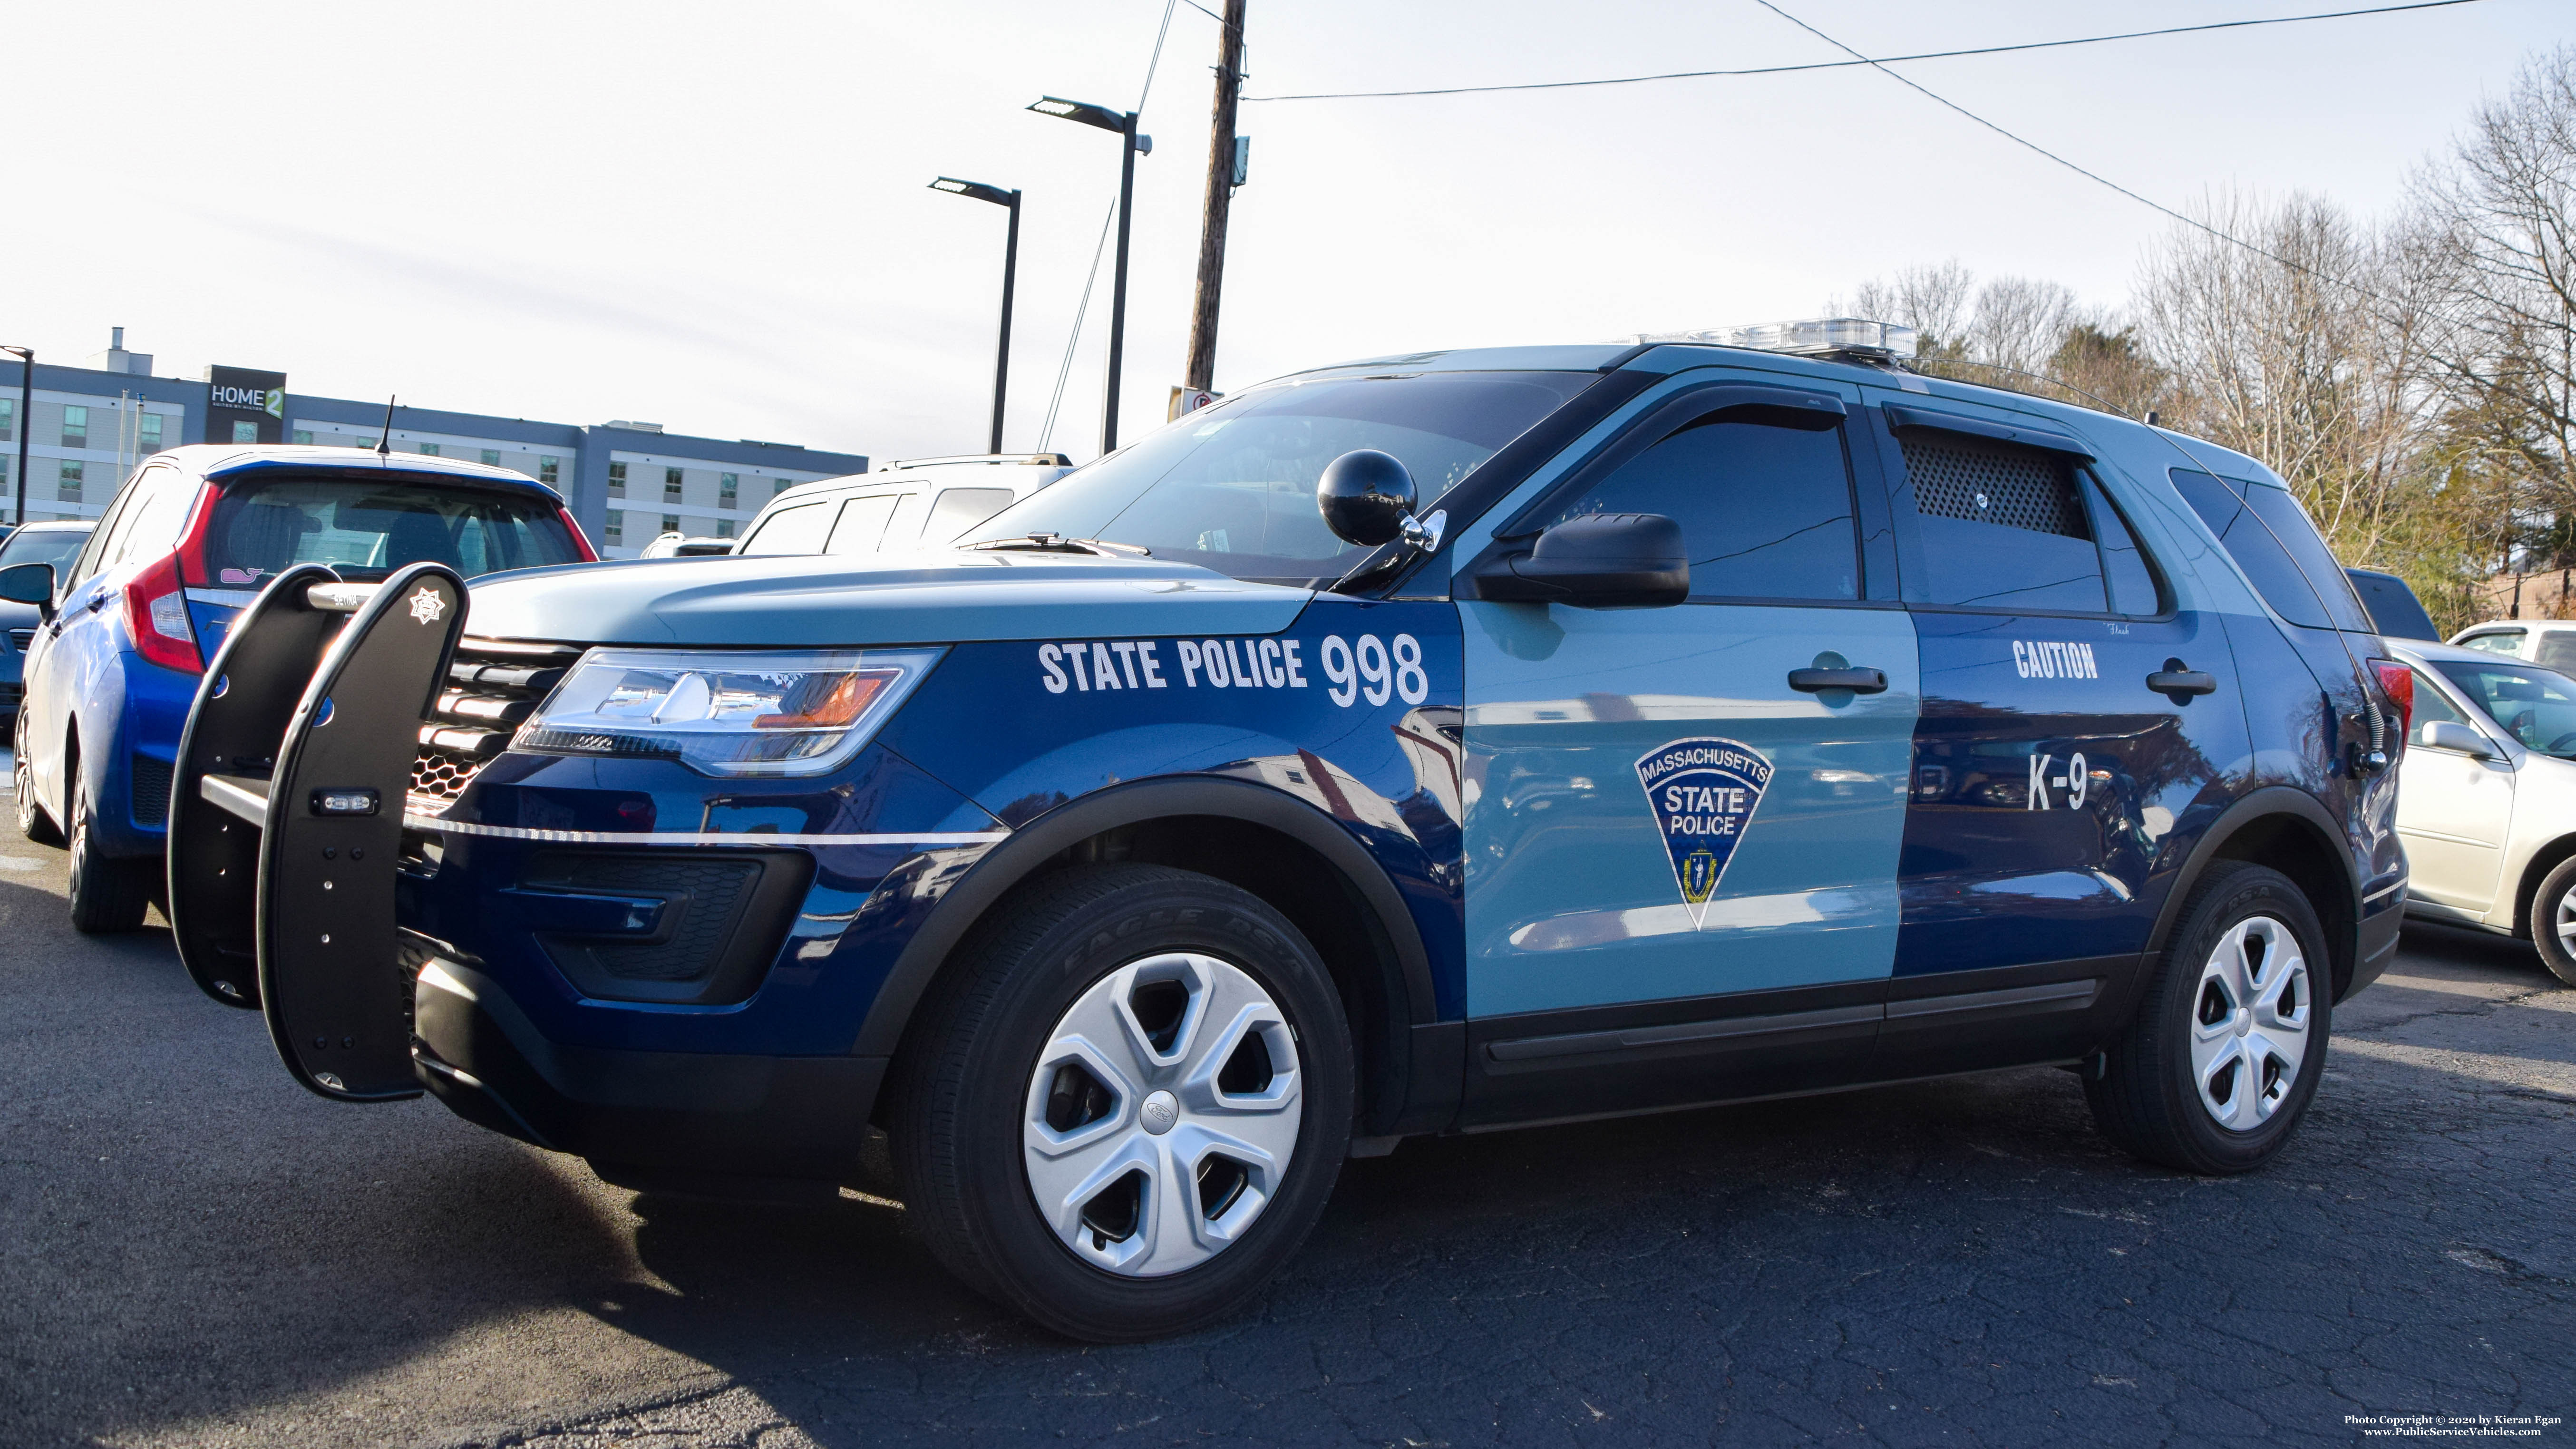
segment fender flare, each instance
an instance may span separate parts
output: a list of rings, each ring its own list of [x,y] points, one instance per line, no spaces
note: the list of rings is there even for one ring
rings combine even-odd
[[[2352,866],[2350,852],[2337,844],[2345,839],[2344,829],[2314,796],[2291,786],[2273,785],[2253,790],[2230,805],[2202,834],[2192,848],[2160,908],[2135,974],[2135,990],[2143,990],[2152,963],[2167,948],[2189,894],[2231,837],[2259,821],[2283,815],[2294,816],[2315,830],[2337,861],[2346,894],[2342,906],[2349,931],[2358,933],[2361,913],[2360,881]],[[2357,935],[2354,940],[2334,943],[2346,958],[2338,964],[2346,974],[2357,966]]]
[[[1436,1001],[1425,944],[1401,894],[1382,866],[1336,820],[1282,790],[1214,775],[1136,781],[1096,791],[1048,812],[992,847],[946,894],[898,957],[868,1010],[851,1052],[861,1056],[892,1057],[918,1005],[952,951],[988,910],[1062,850],[1110,829],[1175,816],[1214,816],[1270,828],[1315,851],[1355,885],[1393,946],[1402,983],[1402,1004],[1409,1026],[1436,1021]]]

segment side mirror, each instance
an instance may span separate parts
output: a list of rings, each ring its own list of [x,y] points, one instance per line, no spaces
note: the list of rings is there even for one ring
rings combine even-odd
[[[42,617],[50,621],[54,614],[55,570],[51,563],[38,562],[16,565],[0,570],[0,600],[37,606]]]
[[[2494,759],[2498,753],[2493,745],[2484,735],[2467,725],[2453,721],[2436,720],[2425,723],[2418,732],[2419,743],[2427,747],[2453,751],[2481,759]]]
[[[1428,520],[1416,520],[1417,488],[1401,461],[1382,451],[1362,449],[1342,454],[1325,467],[1317,485],[1317,506],[1328,528],[1344,542],[1373,548],[1401,538],[1414,547],[1426,552],[1438,549],[1446,514],[1436,511]]]
[[[1539,535],[1528,556],[1494,559],[1475,572],[1478,597],[1491,601],[1571,604],[1586,607],[1658,607],[1682,603],[1690,592],[1690,564],[1680,526],[1669,517],[1652,513],[1587,514],[1560,522]]]

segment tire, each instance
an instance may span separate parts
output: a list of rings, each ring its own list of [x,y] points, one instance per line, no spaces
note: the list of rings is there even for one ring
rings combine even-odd
[[[1311,944],[1259,898],[1212,878],[1163,866],[1081,866],[1051,877],[999,909],[966,941],[912,1024],[896,1066],[890,1122],[899,1192],[937,1259],[978,1292],[1069,1338],[1130,1343],[1190,1330],[1233,1314],[1296,1252],[1320,1216],[1347,1149],[1354,1088],[1352,1050],[1337,991]]]
[[[2214,1176],[2260,1167],[2285,1146],[2312,1099],[2327,1055],[2332,995],[2330,962],[2315,911],[2297,885],[2277,871],[2243,862],[2219,862],[2194,887],[2176,931],[2133,1020],[2106,1051],[2105,1069],[2085,1087],[2096,1122],[2107,1137],[2141,1159],[2179,1170]]]
[[[110,857],[100,852],[92,823],[93,811],[82,795],[77,765],[66,775],[65,806],[73,821],[69,839],[68,894],[73,927],[84,934],[108,934],[134,931],[142,925],[150,902],[149,877],[143,868],[153,862]]]
[[[2537,953],[2548,970],[2562,982],[2576,987],[2576,855],[2559,863],[2545,876],[2533,897],[2530,908],[2530,927]]]
[[[18,829],[26,839],[42,845],[62,845],[63,837],[55,821],[45,812],[34,793],[34,775],[26,747],[26,711],[21,708],[13,732],[13,792]]]

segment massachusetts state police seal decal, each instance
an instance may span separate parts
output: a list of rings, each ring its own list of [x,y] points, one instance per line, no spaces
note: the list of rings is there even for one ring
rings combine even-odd
[[[1773,766],[1749,745],[1722,738],[1704,737],[1674,741],[1638,759],[1636,769],[1661,833],[1683,902],[1690,908],[1695,930],[1703,922],[1705,911],[1773,773]]]

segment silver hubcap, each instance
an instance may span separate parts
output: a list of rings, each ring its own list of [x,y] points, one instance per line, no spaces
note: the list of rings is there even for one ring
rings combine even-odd
[[[2571,887],[2557,902],[2554,913],[2553,928],[2562,952],[2576,957],[2576,887]]]
[[[2195,1082],[2202,1106],[2219,1125],[2233,1131],[2249,1131],[2267,1122],[2292,1090],[2308,1047],[2312,1015],[2308,970],[2294,934],[2284,922],[2258,915],[2228,930],[2204,966],[2194,1007],[2190,1051]]]
[[[1057,1022],[1030,1078],[1024,1120],[1024,1161],[1036,1208],[1070,1250],[1097,1266],[1126,1276],[1157,1277],[1194,1268],[1239,1241],[1275,1195],[1293,1156],[1302,1113],[1296,1040],[1271,995],[1249,974],[1218,957],[1172,952],[1123,965],[1085,992]]]

